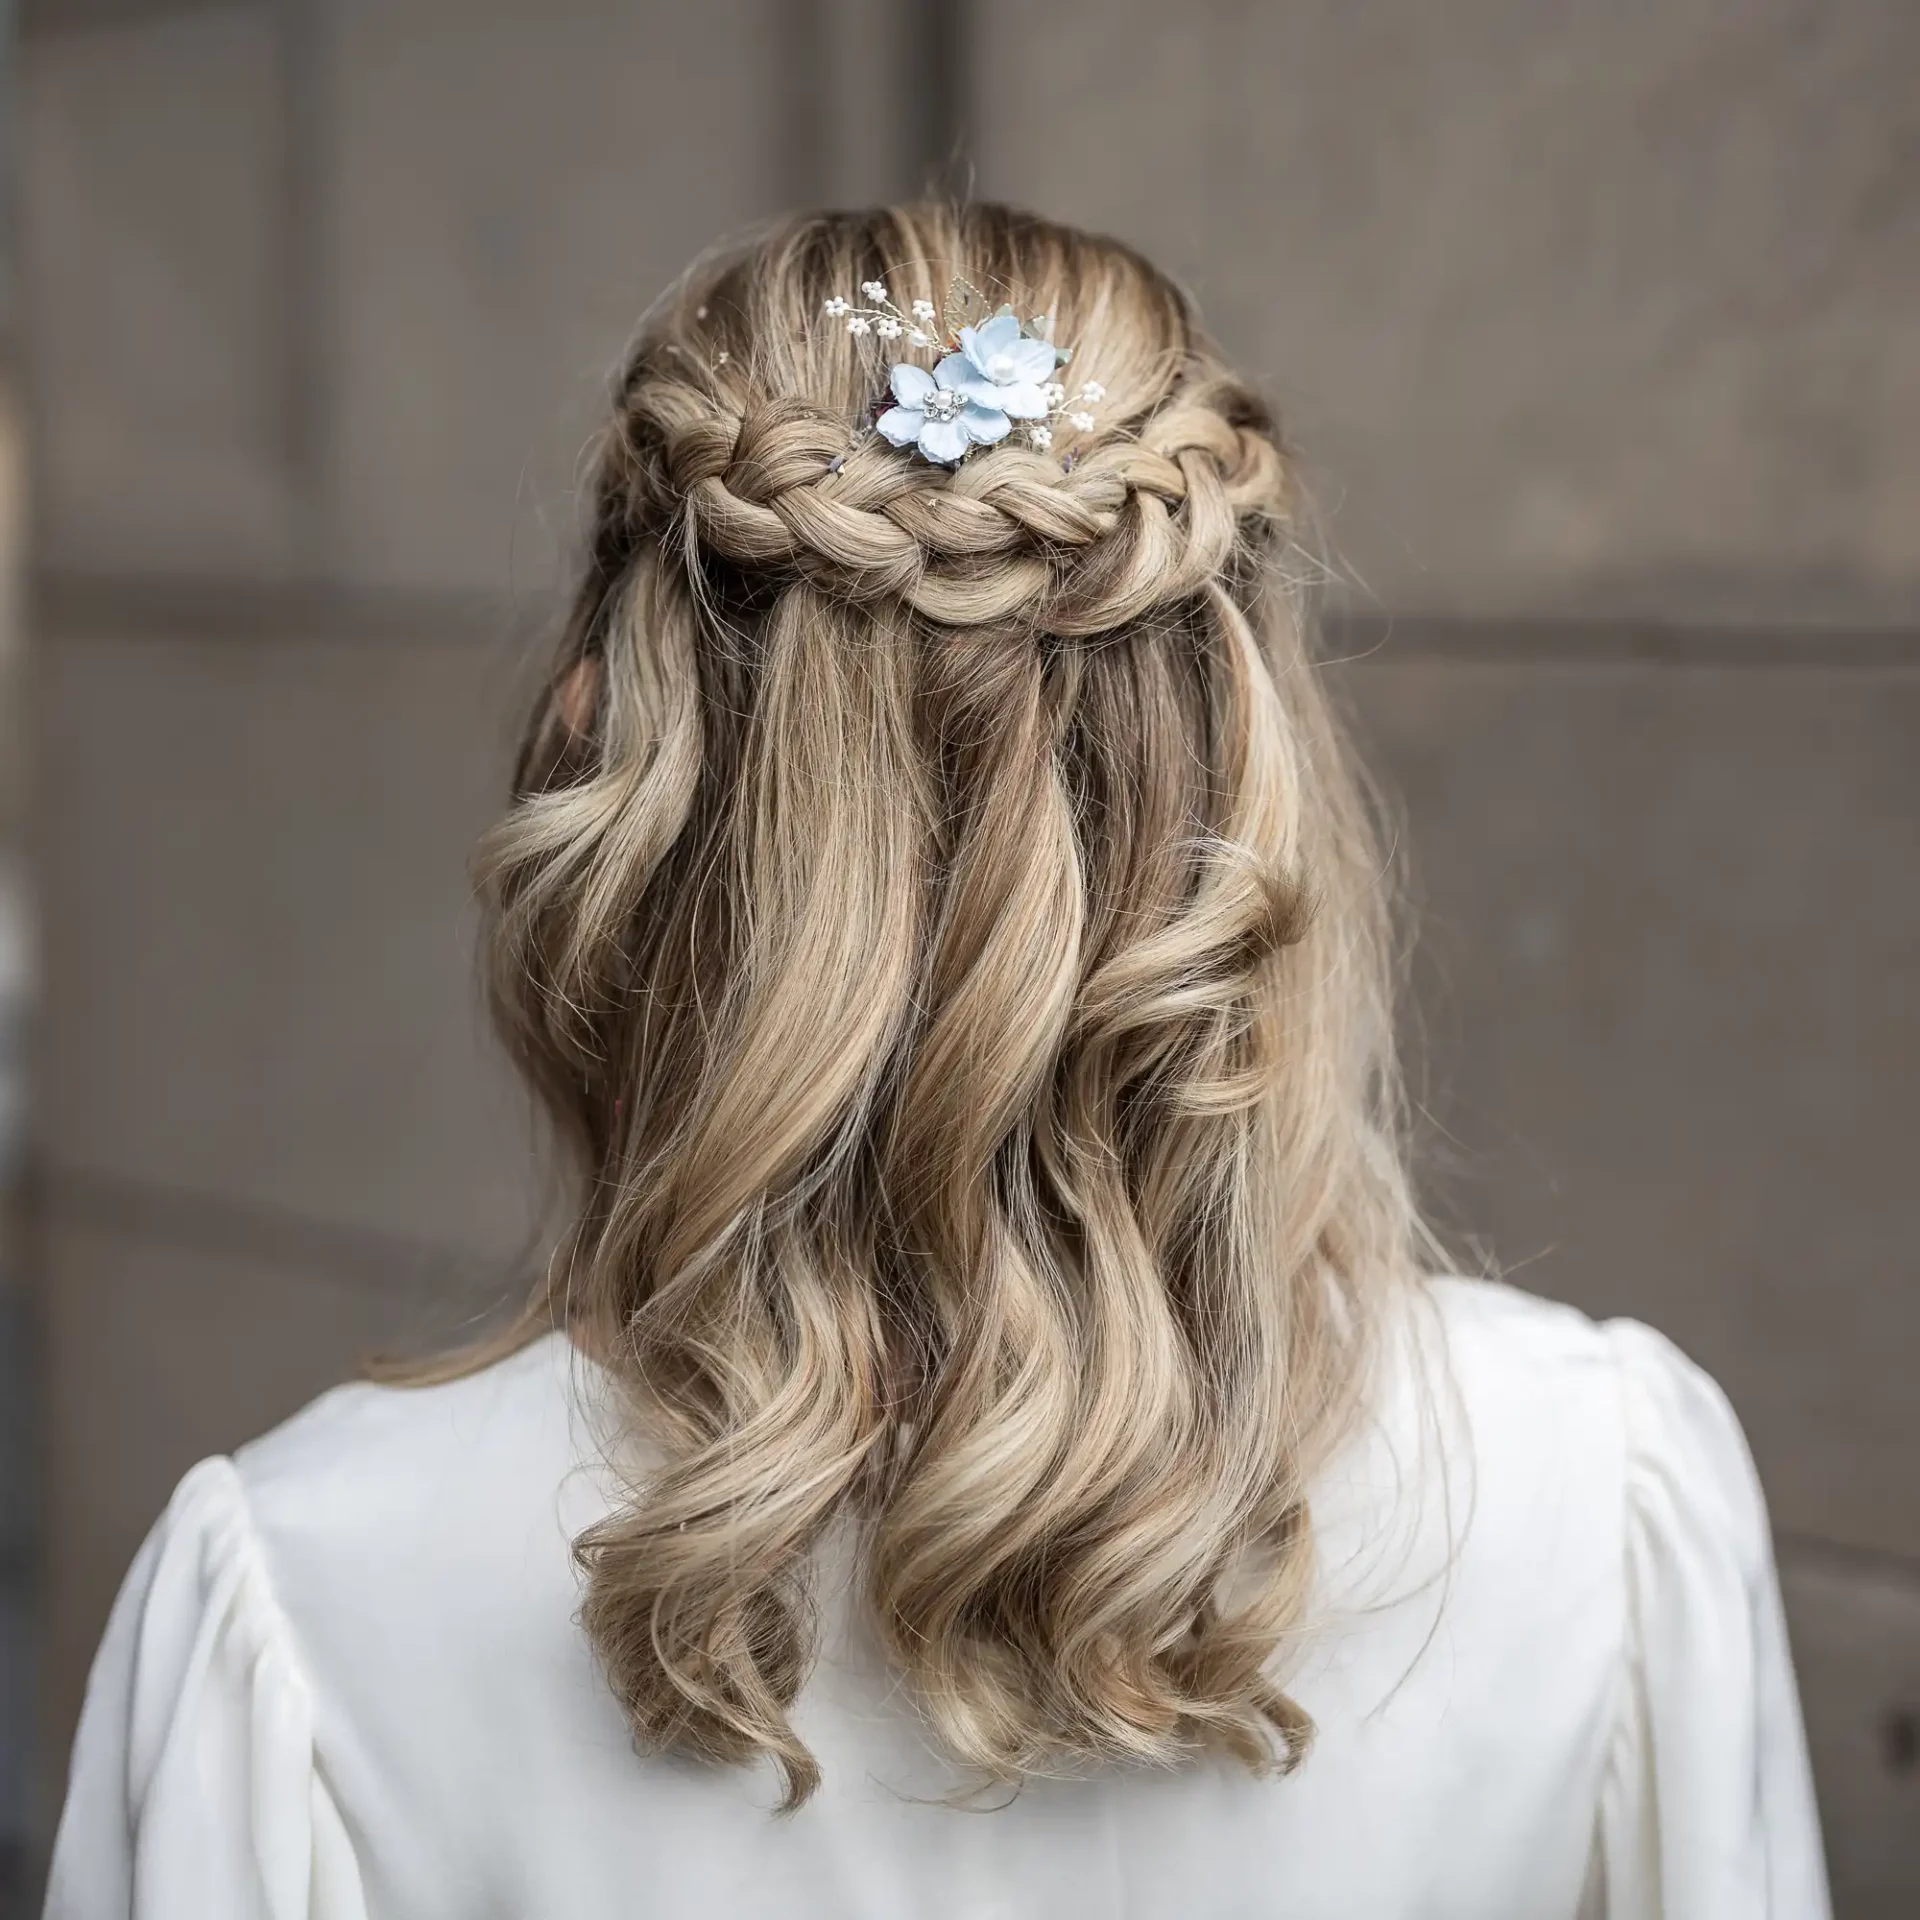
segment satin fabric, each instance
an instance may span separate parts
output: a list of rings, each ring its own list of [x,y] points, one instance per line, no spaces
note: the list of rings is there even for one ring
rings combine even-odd
[[[1366,1426],[1315,1492],[1319,1597],[1288,1681],[1319,1727],[1312,1753],[1292,1776],[1258,1781],[1226,1761],[1042,1780],[981,1800],[933,1748],[866,1628],[845,1540],[828,1541],[817,1569],[823,1646],[795,1717],[825,1769],[825,1786],[798,1815],[777,1817],[771,1774],[638,1754],[577,1626],[572,1540],[644,1465],[618,1431],[606,1380],[556,1335],[469,1380],[424,1390],[342,1387],[253,1445],[189,1472],[127,1574],[91,1675],[52,1872],[49,1920],[612,1920],[660,1914],[819,1920],[1099,1920],[1273,1915],[1292,1920],[1824,1920],[1829,1911],[1815,1807],[1762,1495],[1736,1418],[1714,1383],[1660,1335],[1632,1321],[1601,1324],[1492,1282],[1446,1280],[1411,1294],[1385,1351]]]

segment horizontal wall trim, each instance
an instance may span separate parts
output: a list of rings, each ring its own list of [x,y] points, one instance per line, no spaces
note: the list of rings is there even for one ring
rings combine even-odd
[[[1889,1550],[1833,1542],[1794,1531],[1780,1531],[1775,1534],[1776,1557],[1783,1572],[1804,1569],[1850,1580],[1875,1580],[1901,1589],[1920,1602],[1920,1561]]]
[[[327,638],[347,644],[456,646],[523,645],[552,629],[561,609],[558,595],[351,587],[305,582],[97,574],[41,569],[30,578],[27,615],[30,632],[45,640],[129,636],[249,643]],[[1362,666],[1420,661],[1548,666],[1575,664],[1920,672],[1920,626],[1879,628],[1802,626],[1738,627],[1548,615],[1475,617],[1368,611],[1330,613],[1323,622],[1326,654],[1337,663]]]
[[[1370,613],[1332,613],[1322,622],[1328,656],[1350,664],[1399,663],[1409,659],[1470,664],[1554,665],[1564,663],[1722,668],[1920,670],[1920,627],[1724,626],[1638,619],[1540,615],[1487,617]]]
[[[29,577],[25,610],[26,629],[37,639],[132,637],[254,644],[322,638],[348,644],[482,647],[527,639],[549,627],[557,614],[557,597],[393,588],[366,589],[307,582],[94,574],[39,570]]]
[[[29,37],[131,26],[180,15],[258,5],[260,0],[22,0],[18,15],[21,31]]]
[[[34,1221],[71,1220],[74,1224],[251,1262],[272,1270],[360,1291],[404,1291],[407,1296],[469,1302],[483,1310],[491,1299],[524,1299],[532,1279],[527,1264],[489,1259],[377,1229],[329,1221],[256,1201],[143,1181],[97,1170],[41,1165],[29,1169],[22,1194],[32,1243]]]

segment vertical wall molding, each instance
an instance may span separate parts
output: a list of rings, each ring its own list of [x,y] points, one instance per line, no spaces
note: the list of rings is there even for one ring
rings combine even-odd
[[[325,232],[322,202],[325,130],[322,0],[280,0],[276,8],[283,137],[280,156],[281,234],[283,289],[283,427],[289,486],[295,505],[290,572],[301,579],[323,578],[331,562],[333,543],[325,480],[325,421],[333,387],[324,338]]]
[[[913,104],[910,168],[913,192],[967,198],[973,197],[975,157],[971,149],[971,68],[973,15],[967,0],[918,0],[906,11],[910,29],[903,70],[903,96]]]
[[[974,172],[968,109],[972,12],[962,0],[792,0],[776,9],[785,82],[777,163],[782,169],[775,198],[788,208],[864,205],[932,195],[968,196]]]

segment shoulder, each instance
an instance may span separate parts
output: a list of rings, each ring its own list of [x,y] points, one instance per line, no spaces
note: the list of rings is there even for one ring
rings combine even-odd
[[[1533,1378],[1543,1366],[1556,1375],[1612,1365],[1606,1327],[1575,1307],[1522,1290],[1508,1282],[1480,1277],[1438,1276],[1426,1281],[1422,1292],[1445,1331],[1449,1349],[1464,1362],[1488,1368],[1495,1374],[1521,1373]]]
[[[423,1386],[353,1381],[328,1391],[270,1431],[237,1450],[233,1460],[255,1503],[269,1506],[284,1496],[305,1506],[338,1490],[351,1495],[357,1511],[371,1499],[405,1498],[456,1477],[532,1456],[550,1458],[575,1446],[579,1370],[585,1366],[564,1339],[551,1334],[471,1373]]]
[[[402,1806],[404,1792],[432,1794],[460,1769],[484,1765],[479,1743],[447,1741],[483,1685],[504,1698],[514,1673],[534,1675],[533,1695],[576,1703],[592,1698],[590,1667],[570,1631],[574,1592],[569,1540],[603,1497],[592,1470],[591,1398],[564,1342],[549,1337],[465,1379],[417,1389],[357,1384],[336,1389],[234,1455],[204,1459],[183,1477],[125,1579],[90,1676],[52,1872],[49,1912],[255,1912],[263,1862],[290,1912],[325,1882],[328,1912],[360,1912],[358,1868],[347,1830],[431,1829],[445,1807]]]
[[[1663,1332],[1629,1317],[1597,1320],[1574,1308],[1489,1279],[1445,1277],[1427,1281],[1424,1291],[1454,1374],[1483,1415],[1538,1420],[1543,1412],[1565,1406],[1575,1416],[1612,1431],[1625,1469],[1664,1449],[1689,1448],[1731,1464],[1730,1453],[1746,1464],[1745,1444],[1734,1409],[1716,1380]]]
[[[1598,1700],[1614,1687],[1633,1641],[1636,1569],[1651,1560],[1761,1564],[1766,1549],[1765,1515],[1737,1421],[1719,1387],[1669,1339],[1635,1320],[1603,1320],[1490,1279],[1441,1278],[1420,1288],[1402,1348],[1412,1362],[1395,1376],[1383,1427],[1396,1468],[1386,1483],[1397,1500],[1410,1485],[1423,1489],[1408,1522],[1424,1549],[1409,1565],[1432,1573],[1447,1598],[1458,1650],[1477,1649],[1491,1675],[1538,1669],[1534,1699]]]
[[[1494,1477],[1517,1484],[1530,1477],[1578,1474],[1599,1486],[1620,1481],[1624,1466],[1624,1434],[1617,1351],[1607,1327],[1578,1310],[1495,1280],[1448,1277],[1428,1281],[1419,1302],[1425,1312],[1412,1349],[1427,1362],[1426,1383],[1442,1403],[1444,1420],[1471,1441],[1477,1480]]]
[[[1441,1392],[1453,1392],[1469,1435],[1476,1489],[1530,1511],[1582,1503],[1596,1548],[1627,1553],[1654,1528],[1677,1525],[1717,1527],[1728,1548],[1750,1556],[1765,1549],[1765,1518],[1758,1483],[1738,1418],[1719,1384],[1667,1335],[1627,1317],[1601,1320],[1497,1281],[1448,1278],[1428,1282],[1425,1292],[1443,1361]]]
[[[337,1620],[364,1629],[431,1615],[437,1596],[489,1591],[504,1608],[515,1594],[540,1604],[572,1579],[568,1543],[609,1505],[591,1373],[566,1340],[554,1334],[464,1378],[421,1387],[357,1383],[337,1388],[233,1455],[232,1473],[267,1575],[286,1609],[314,1645],[333,1636]]]

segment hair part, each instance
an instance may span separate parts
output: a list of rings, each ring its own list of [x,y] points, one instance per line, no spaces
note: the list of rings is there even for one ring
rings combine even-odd
[[[994,1779],[1109,1759],[1172,1764],[1214,1745],[1259,1768],[1298,1761],[1312,1725],[1284,1690],[1284,1654],[1311,1604],[1311,1481],[1361,1409],[1379,1306],[1419,1265],[1422,1239],[1400,1148],[1384,869],[1356,773],[1310,659],[1292,465],[1268,410],[1221,362],[1174,285],[1120,244],[987,205],[801,217],[687,282],[649,322],[625,366],[598,455],[591,544],[571,616],[521,750],[513,807],[481,848],[497,1023],[568,1147],[579,1189],[568,1238],[521,1324],[528,1336],[564,1316],[618,1381],[663,1464],[579,1541],[586,1630],[639,1738],[732,1763],[770,1756],[797,1806],[820,1776],[790,1717],[813,1653],[808,1569],[830,1527],[853,1524],[877,1630],[948,1750]],[[1055,323],[1107,400],[1066,461],[1003,442],[948,472],[854,434],[885,378],[874,348],[821,317],[828,296],[882,277],[897,300],[941,299],[956,274]]]

